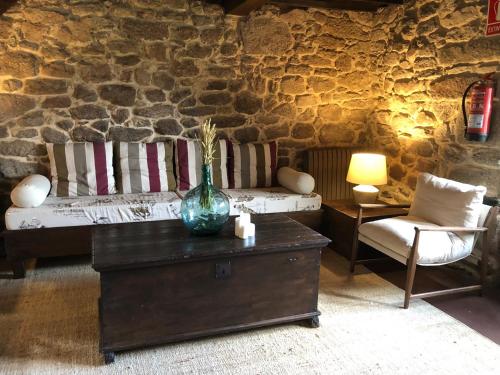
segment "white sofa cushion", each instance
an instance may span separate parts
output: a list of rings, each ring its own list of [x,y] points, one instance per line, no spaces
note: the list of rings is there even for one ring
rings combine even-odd
[[[13,206],[8,209],[5,216],[7,229],[11,230],[40,228],[45,227],[63,227],[102,224],[120,223],[176,219],[180,218],[180,210],[181,200],[175,192],[160,192],[156,193],[122,194],[103,196],[57,197],[49,196],[41,206],[34,208],[20,208]]]
[[[315,193],[309,194],[300,194],[294,193],[282,187],[273,187],[269,188],[237,189],[221,189],[228,197],[230,204],[230,216],[239,215],[241,211],[257,214],[286,212],[305,211],[318,210],[321,206],[321,196]],[[188,191],[178,191],[179,195],[183,197]]]
[[[38,207],[44,202],[51,188],[51,183],[44,175],[35,174],[27,177],[20,181],[12,191],[10,195],[11,200],[15,206],[23,208]]]
[[[414,239],[416,226],[425,226],[438,227],[440,226],[429,222],[419,217],[411,216],[402,216],[398,217],[385,219],[365,223],[359,226],[359,240],[371,246],[405,264],[409,256]],[[472,243],[465,241],[460,237],[453,233],[443,232],[424,232],[420,233],[419,250],[417,258],[417,264],[424,265],[437,265],[449,263],[467,257],[472,251]]]
[[[278,170],[277,175],[278,183],[282,186],[287,188],[293,192],[301,194],[310,194],[313,192],[315,185],[315,180],[310,174],[302,172],[297,171],[289,167],[283,167]]]

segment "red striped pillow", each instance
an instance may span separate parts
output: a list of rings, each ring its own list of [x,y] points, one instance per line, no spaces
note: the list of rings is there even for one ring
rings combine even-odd
[[[276,185],[277,157],[277,146],[275,141],[262,144],[252,144],[252,143],[240,145],[231,143],[229,148],[228,157],[228,172],[229,188],[249,188],[268,187]]]
[[[108,195],[116,193],[112,162],[113,156],[112,142],[98,142],[94,143],[88,142],[77,143],[55,144],[47,143],[47,149],[50,163],[52,183],[51,195],[62,196]]]
[[[167,141],[168,142],[148,143],[119,142],[116,146],[118,185],[120,193],[133,193],[152,192],[171,191],[175,190],[176,185],[173,170],[173,142]]]
[[[199,142],[194,140],[181,139],[177,139],[176,155],[177,181],[178,188],[182,191],[192,189],[201,183],[201,150],[199,146]],[[220,188],[228,188],[228,181],[227,160],[228,150],[230,142],[222,139],[217,142],[215,149],[215,157],[212,166],[212,177],[214,185]]]

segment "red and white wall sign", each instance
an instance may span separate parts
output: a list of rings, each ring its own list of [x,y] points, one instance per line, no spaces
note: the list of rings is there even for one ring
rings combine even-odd
[[[488,14],[486,31],[486,35],[489,36],[496,35],[500,35],[500,0],[488,0]]]

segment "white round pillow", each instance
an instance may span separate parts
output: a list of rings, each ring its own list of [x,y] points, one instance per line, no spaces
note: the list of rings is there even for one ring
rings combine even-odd
[[[315,186],[315,182],[314,178],[310,175],[306,173],[297,171],[289,167],[283,167],[278,170],[277,174],[277,178],[280,185],[296,193],[303,194],[310,194],[313,190]]]
[[[39,207],[45,200],[50,190],[51,186],[50,182],[44,175],[35,174],[27,177],[17,184],[16,186],[12,191],[10,196],[11,200],[15,206],[23,208]]]

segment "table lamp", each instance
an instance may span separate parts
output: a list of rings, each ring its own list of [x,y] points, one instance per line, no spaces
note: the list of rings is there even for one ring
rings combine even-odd
[[[357,185],[353,189],[355,203],[375,203],[379,192],[379,189],[372,185],[382,185],[387,183],[386,159],[385,155],[369,153],[356,153],[352,155],[346,179],[347,181]]]

